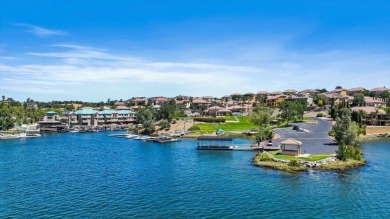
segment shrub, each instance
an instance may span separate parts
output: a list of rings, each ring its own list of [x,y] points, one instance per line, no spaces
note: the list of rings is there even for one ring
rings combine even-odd
[[[194,118],[194,121],[202,122],[213,123],[223,123],[227,120],[224,118],[218,118],[202,117],[198,117]]]
[[[321,113],[317,113],[316,117],[324,117],[324,114],[320,112]]]
[[[262,152],[264,153],[259,154],[259,160],[262,161],[272,161],[272,155],[268,154],[270,153]]]
[[[335,130],[330,130],[328,133],[329,136],[335,137],[336,133]]]
[[[187,130],[189,131],[199,131],[202,129],[198,126],[194,125]]]
[[[159,126],[160,124],[161,129],[160,127],[161,130],[165,129],[169,129],[170,127],[170,125],[168,121],[166,120],[162,120],[161,122],[160,120]]]
[[[345,161],[349,159],[355,160],[359,161],[363,159],[361,150],[356,146],[350,146],[343,143],[341,143],[337,151],[336,150],[336,155],[339,160]]]
[[[296,160],[290,160],[288,164],[288,166],[295,167],[299,167],[302,165]]]

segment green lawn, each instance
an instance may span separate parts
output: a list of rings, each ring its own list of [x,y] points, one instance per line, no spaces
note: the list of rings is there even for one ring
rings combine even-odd
[[[308,157],[298,157],[286,155],[277,154],[280,152],[275,151],[277,152],[271,152],[275,158],[286,160],[297,160],[312,161],[316,161],[324,159],[333,156],[330,154],[325,154],[311,155]]]
[[[246,130],[257,129],[258,127],[252,123],[250,121],[251,117],[239,116],[237,116],[239,122],[212,124],[214,123],[195,124],[202,130],[199,132],[204,133],[208,133],[215,132],[218,128],[222,128],[225,131],[242,131]],[[236,121],[233,116],[228,116],[227,115],[226,120],[231,121]]]

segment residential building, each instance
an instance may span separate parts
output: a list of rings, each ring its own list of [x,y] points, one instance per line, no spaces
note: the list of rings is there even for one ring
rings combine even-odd
[[[270,95],[272,96],[268,96],[266,100],[266,104],[267,106],[276,107],[281,103],[285,101],[286,97],[286,95]]]
[[[328,92],[324,93],[322,93],[318,95],[319,98],[323,100],[324,105],[333,106],[331,105],[342,104],[347,104],[349,100],[348,96],[345,95],[345,96],[338,93]]]
[[[374,97],[370,97],[366,96],[364,97],[365,101],[365,106],[369,106],[376,107],[385,106],[386,104],[385,99]]]
[[[156,99],[155,97],[154,103],[155,105],[159,105],[161,106],[165,104],[169,101],[169,99],[165,97],[157,97]]]
[[[363,93],[365,89],[362,87],[355,87],[357,88],[352,88],[347,90],[347,95],[352,96],[354,96],[354,94],[359,93]]]
[[[372,106],[367,106],[363,107],[352,107],[351,110],[355,112],[363,112],[363,114],[361,114],[361,120],[364,124],[371,125],[383,126],[390,125],[390,118],[388,114],[383,110]]]
[[[284,90],[282,93],[282,94],[287,95],[295,95],[299,92],[294,89],[286,89],[288,90]]]
[[[389,88],[383,87],[376,87],[378,88],[374,88],[370,90],[371,91],[369,92],[375,96],[379,96],[389,92],[390,90]]]
[[[207,108],[211,106],[211,105],[208,101],[198,98],[194,99],[193,98],[192,105],[192,109],[194,110],[198,110]]]
[[[41,116],[38,123],[41,130],[41,131],[48,132],[57,132],[61,130],[59,129],[64,129],[65,127],[61,120],[61,117],[57,112],[53,111],[48,111],[45,115]]]
[[[282,92],[280,91],[272,91],[274,92],[270,92],[269,95],[270,96],[275,96],[282,95]]]

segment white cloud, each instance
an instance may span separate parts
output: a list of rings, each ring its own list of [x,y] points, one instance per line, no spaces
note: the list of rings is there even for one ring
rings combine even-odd
[[[46,100],[59,99],[75,99],[100,101],[109,98],[125,99],[134,96],[155,96],[160,95],[173,96],[181,94],[200,96],[206,95],[221,96],[235,92],[256,92],[262,90],[272,91],[293,88],[298,90],[308,88],[325,88],[332,89],[338,85],[345,87],[353,87],[362,86],[368,88],[380,86],[388,86],[390,81],[390,62],[384,54],[370,54],[359,51],[349,51],[297,52],[292,52],[279,46],[274,50],[270,47],[251,54],[251,64],[243,64],[234,59],[221,60],[217,62],[204,60],[200,62],[183,61],[179,62],[155,61],[131,56],[112,53],[105,50],[77,45],[65,44],[58,44],[50,48],[55,48],[55,52],[32,52],[28,53],[34,59],[48,58],[52,60],[49,64],[4,64],[0,65],[2,79],[2,89],[13,93],[18,92],[30,96],[34,94],[45,96]],[[241,54],[246,52],[240,48]],[[256,50],[252,47],[250,51]]]
[[[67,33],[61,30],[59,30],[49,29],[45,28],[30,24],[24,23],[13,22],[12,24],[15,26],[25,28],[25,31],[33,34],[37,36],[42,37],[58,35],[63,35],[67,34]]]

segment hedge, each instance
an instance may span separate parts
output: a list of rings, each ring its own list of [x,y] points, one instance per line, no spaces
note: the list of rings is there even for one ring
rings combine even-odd
[[[198,117],[194,118],[194,121],[202,122],[213,123],[223,123],[227,120],[224,118],[220,118],[204,117]]]

